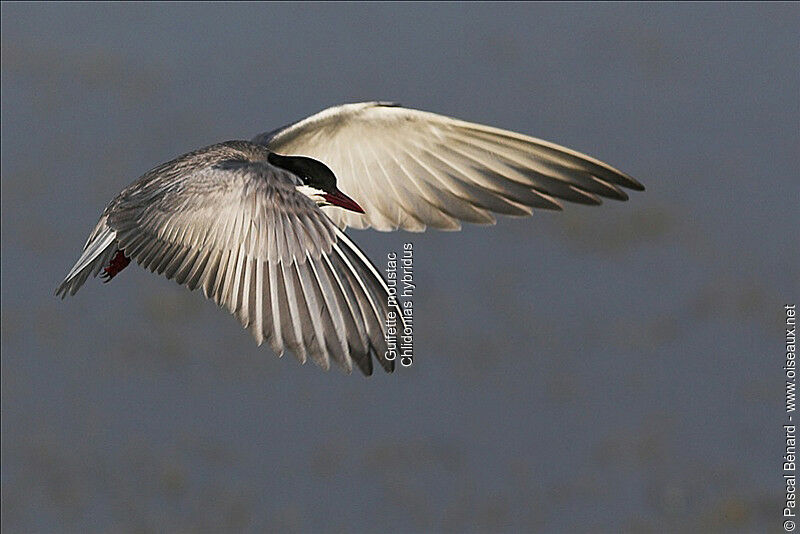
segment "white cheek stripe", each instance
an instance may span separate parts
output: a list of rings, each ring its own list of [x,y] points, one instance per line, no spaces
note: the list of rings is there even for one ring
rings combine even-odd
[[[305,185],[301,185],[296,187],[297,191],[307,196],[316,202],[325,201],[322,197],[325,193],[324,191],[310,186]]]

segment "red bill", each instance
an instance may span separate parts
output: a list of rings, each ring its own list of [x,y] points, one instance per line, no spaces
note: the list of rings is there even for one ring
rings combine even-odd
[[[333,205],[341,207],[348,210],[360,213],[364,213],[364,211],[358,203],[337,189],[334,193],[327,193],[323,195],[327,202]]]

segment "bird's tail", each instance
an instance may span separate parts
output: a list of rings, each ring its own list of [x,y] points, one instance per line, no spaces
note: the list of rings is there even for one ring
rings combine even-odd
[[[97,276],[101,269],[108,264],[117,250],[116,243],[116,232],[106,225],[106,216],[103,216],[89,238],[80,257],[56,290],[55,294],[63,298],[68,295],[74,295],[90,275]]]

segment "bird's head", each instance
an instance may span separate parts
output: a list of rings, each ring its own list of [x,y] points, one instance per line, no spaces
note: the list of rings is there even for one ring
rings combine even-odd
[[[363,209],[352,199],[343,193],[337,188],[335,175],[326,165],[315,159],[303,156],[286,156],[274,153],[270,153],[267,160],[274,165],[290,171],[299,178],[301,183],[296,186],[297,190],[312,199],[319,206],[336,206],[359,213],[364,213]]]

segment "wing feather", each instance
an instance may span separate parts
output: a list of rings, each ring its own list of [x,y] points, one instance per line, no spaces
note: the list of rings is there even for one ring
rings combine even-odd
[[[428,226],[443,229],[459,229],[459,220],[489,225],[495,221],[490,212],[514,215],[529,215],[532,208],[561,209],[558,200],[584,204],[599,204],[602,198],[626,200],[628,195],[620,188],[642,190],[643,186],[628,175],[594,158],[559,145],[513,132],[380,102],[365,102],[334,107],[278,130],[256,136],[252,141],[280,153],[313,157],[327,164],[337,177],[339,187],[365,208],[365,214],[334,212],[330,216],[339,226],[370,227],[385,231],[401,228],[412,231],[422,231]]]
[[[267,153],[262,147],[239,141],[238,152],[215,145],[158,167],[124,190],[108,207],[101,221],[108,229],[94,232],[88,243],[91,258],[62,286],[64,294],[72,290],[78,277],[103,268],[97,263],[119,249],[145,268],[173,279],[193,290],[201,286],[206,297],[229,310],[260,344],[267,340],[278,355],[289,348],[302,362],[309,358],[327,370],[332,360],[349,372],[355,363],[366,374],[372,373],[371,357],[376,357],[387,371],[394,369],[380,351],[385,345],[385,283],[366,258],[351,251],[354,246],[310,199],[296,190],[297,177],[261,158],[243,157],[242,145],[252,152]]]

